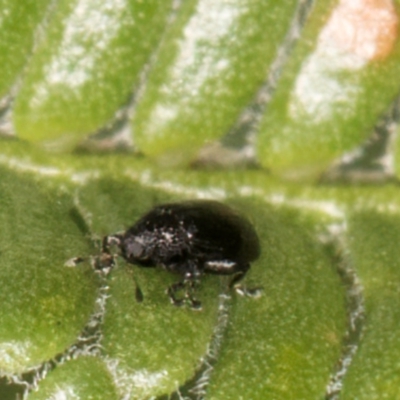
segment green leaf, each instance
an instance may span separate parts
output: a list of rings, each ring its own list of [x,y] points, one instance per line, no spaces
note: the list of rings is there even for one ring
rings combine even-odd
[[[65,364],[59,366],[49,374],[45,381],[40,386],[38,391],[34,392],[29,396],[29,400],[50,400],[54,399],[73,400],[116,400],[120,398],[117,393],[110,374],[102,361],[93,357],[80,357],[79,359],[67,361]]]
[[[301,39],[284,71],[281,81],[262,123],[258,138],[258,155],[263,164],[278,170],[292,168],[298,170],[299,164],[305,168],[315,165],[321,165],[357,145],[370,134],[379,116],[387,110],[391,102],[399,91],[399,85],[395,83],[400,72],[400,42],[396,40],[398,19],[396,6],[389,2],[362,2],[358,3],[324,0],[316,3],[304,29]],[[383,18],[375,18],[379,14]]]
[[[170,156],[176,163],[176,157],[186,159],[207,140],[219,138],[227,131],[236,120],[238,114],[252,98],[258,89],[259,84],[265,79],[269,66],[276,56],[277,45],[282,41],[287,30],[296,7],[296,1],[291,0],[284,3],[271,0],[261,2],[252,0],[240,1],[216,2],[207,0],[191,1],[184,2],[174,25],[160,50],[160,54],[153,72],[149,78],[146,92],[138,107],[133,123],[137,144],[146,154],[157,155],[169,151],[174,155]]]
[[[359,348],[344,380],[343,399],[393,399],[399,397],[400,393],[398,374],[399,370],[400,340],[398,335],[399,325],[399,290],[400,266],[397,243],[400,239],[400,215],[391,215],[374,211],[361,211],[352,216],[349,234],[352,261],[359,277],[365,301],[365,324]]]
[[[135,298],[135,285],[132,279],[132,274],[125,270],[114,271],[110,286],[110,298],[107,305],[107,311],[104,323],[102,344],[109,365],[115,365],[114,373],[121,384],[123,392],[131,394],[131,398],[145,398],[172,392],[194,375],[200,360],[206,353],[216,320],[219,284],[218,279],[202,279],[202,288],[196,295],[202,301],[203,311],[197,312],[190,309],[173,307],[165,292],[166,288],[179,279],[159,270],[143,271],[133,271],[144,295],[143,303],[138,303]]]
[[[0,16],[0,46],[4,54],[0,77],[0,92],[17,95],[0,101],[0,125],[10,126],[12,110],[17,134],[33,142],[58,142],[59,154],[48,153],[20,139],[0,142],[0,372],[0,396],[15,400],[18,382],[5,388],[5,377],[38,383],[39,390],[26,395],[35,400],[63,397],[123,399],[185,397],[212,399],[366,399],[398,397],[397,283],[398,185],[360,188],[317,186],[314,179],[335,158],[362,142],[373,131],[387,141],[370,140],[364,161],[373,175],[380,171],[393,178],[390,153],[399,113],[397,76],[399,72],[398,1],[277,1],[233,0],[218,2],[207,0],[167,1],[117,0],[112,3],[96,0],[62,0],[49,4],[44,0],[22,6],[4,0]],[[254,263],[244,282],[249,288],[263,286],[261,298],[243,298],[226,290],[228,277],[205,276],[197,295],[204,305],[201,312],[171,306],[165,289],[180,278],[159,268],[147,269],[126,264],[122,258],[109,276],[99,279],[87,262],[70,269],[63,266],[70,257],[100,254],[90,241],[126,229],[155,204],[193,198],[213,198],[232,205],[251,219],[262,241],[262,257]],[[71,145],[106,123],[127,135],[132,127],[138,144],[146,157],[136,158],[126,154],[101,157],[66,154]],[[260,163],[272,171],[193,171],[181,167],[207,142],[253,160],[257,151]],[[34,52],[19,87],[15,84],[31,48]],[[136,300],[136,286],[144,293],[143,303]],[[232,131],[242,136],[234,144]],[[90,334],[89,346],[82,340]]]
[[[259,202],[247,208],[255,221],[262,241],[263,257],[255,263],[247,278],[248,286],[253,282],[264,287],[264,295],[259,299],[235,299],[225,339],[222,344],[221,353],[212,376],[206,399],[261,399],[265,398],[284,399],[301,399],[320,398],[323,394],[335,361],[339,358],[341,349],[341,339],[344,333],[345,321],[344,296],[337,273],[326,251],[315,240],[312,224],[293,211],[265,206]]]
[[[7,373],[22,372],[52,358],[74,343],[93,310],[97,284],[94,276],[87,268],[77,271],[64,267],[65,261],[72,257],[89,251],[88,244],[72,219],[70,214],[73,204],[68,196],[46,186],[32,176],[26,176],[1,167],[0,194],[0,302],[2,306],[0,312],[0,370]]]
[[[15,82],[23,67],[27,61],[33,46],[35,29],[44,17],[50,0],[28,0],[21,2],[10,0],[0,0],[0,49],[1,59],[0,90],[0,98],[6,95]]]
[[[183,383],[191,378],[195,371],[200,359],[206,352],[216,319],[219,285],[217,280],[205,279],[198,295],[203,304],[203,312],[197,312],[184,308],[180,309],[172,306],[165,292],[168,286],[179,280],[179,276],[175,276],[159,269],[144,269],[124,263],[121,258],[118,268],[112,272],[108,283],[110,287],[106,313],[102,330],[102,348],[109,365],[121,386],[119,390],[131,394],[132,398],[145,398],[174,391],[179,383]],[[94,233],[111,234],[128,228],[146,211],[152,208],[155,204],[171,200],[171,196],[158,190],[147,189],[127,179],[118,178],[118,181],[102,180],[91,182],[79,191],[79,205],[90,214]],[[140,286],[144,299],[142,303],[138,303],[135,296],[136,285]]]
[[[126,103],[132,92],[139,85],[139,76],[161,36],[166,23],[171,1],[118,0],[112,4],[99,0],[61,0],[46,31],[46,37],[41,41],[27,71],[15,108],[15,123],[20,136],[34,141],[57,138],[69,132],[68,140],[73,140],[73,136],[81,136],[95,129],[112,117],[116,109]]]

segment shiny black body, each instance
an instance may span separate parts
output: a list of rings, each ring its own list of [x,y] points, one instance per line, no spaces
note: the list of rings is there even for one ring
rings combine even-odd
[[[168,289],[168,293],[173,303],[177,305],[189,302],[192,307],[199,308],[201,304],[193,298],[193,292],[203,274],[233,275],[230,285],[232,287],[243,278],[250,267],[250,262],[256,260],[260,254],[260,249],[258,237],[252,225],[243,217],[224,204],[215,201],[201,200],[166,204],[155,207],[141,218],[123,234],[110,235],[104,238],[103,247],[103,254],[109,254],[109,248],[111,244],[117,245],[123,258],[129,263],[145,267],[160,267],[170,272],[180,274],[183,279]],[[184,298],[176,299],[176,292],[184,289]]]

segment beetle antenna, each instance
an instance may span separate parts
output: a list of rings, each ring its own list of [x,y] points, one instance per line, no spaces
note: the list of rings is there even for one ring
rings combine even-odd
[[[144,297],[141,289],[135,279],[135,287],[136,285],[135,293],[135,297],[137,302],[139,303],[143,302]]]
[[[143,293],[137,280],[132,268],[128,267],[127,270],[131,278],[135,285],[135,298],[138,303],[144,302],[143,301],[144,298]]]
[[[110,248],[113,246],[117,246],[119,247],[121,243],[122,235],[120,234],[111,234],[113,235],[108,235],[103,237],[102,244],[102,253],[110,254]]]
[[[87,261],[88,259],[89,261],[89,257],[83,257],[77,256],[79,257],[74,257],[66,261],[64,264],[65,267],[75,267],[79,264]]]

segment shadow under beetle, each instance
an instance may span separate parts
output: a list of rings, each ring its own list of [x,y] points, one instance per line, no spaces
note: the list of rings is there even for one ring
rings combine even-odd
[[[112,234],[103,238],[101,255],[94,258],[94,269],[107,273],[115,266],[115,258],[119,255],[129,263],[144,267],[158,267],[181,276],[181,280],[168,287],[167,292],[172,303],[177,306],[186,304],[195,309],[201,309],[201,303],[193,296],[203,274],[233,275],[228,287],[235,288],[240,294],[257,295],[257,289],[252,292],[237,285],[250,268],[250,262],[256,260],[260,254],[259,240],[254,228],[249,221],[226,205],[213,200],[193,200],[159,205],[140,218],[135,224],[123,233]],[[73,266],[85,259],[76,257],[72,262]],[[183,296],[178,297],[178,292],[183,292]],[[142,297],[139,290],[138,301]],[[116,247],[117,253],[111,252]]]

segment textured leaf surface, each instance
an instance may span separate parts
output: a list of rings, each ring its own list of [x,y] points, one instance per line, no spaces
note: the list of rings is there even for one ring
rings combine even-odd
[[[262,241],[263,256],[253,267],[245,281],[249,287],[263,285],[264,291],[260,299],[252,299],[233,296],[229,312],[229,324],[223,333],[206,398],[237,398],[237,392],[247,398],[262,399],[267,394],[275,398],[319,398],[324,395],[331,374],[342,353],[342,343],[347,327],[345,289],[339,276],[335,259],[320,241],[320,233],[332,223],[332,217],[346,220],[344,210],[350,205],[368,211],[372,205],[390,202],[391,206],[381,206],[381,214],[360,211],[352,218],[348,235],[350,256],[364,287],[367,321],[359,350],[344,382],[344,396],[362,392],[373,386],[378,394],[381,389],[396,394],[395,361],[396,336],[391,334],[395,316],[390,306],[395,299],[395,247],[390,244],[397,231],[395,218],[384,215],[395,208],[397,193],[395,186],[379,190],[342,188],[334,189],[282,184],[258,172],[237,174],[225,173],[188,173],[184,171],[161,171],[143,161],[127,157],[82,157],[76,162],[72,156],[56,157],[52,168],[39,167],[39,153],[32,152],[30,164],[20,158],[18,151],[26,155],[29,148],[14,142],[4,142],[3,151],[16,155],[3,157],[2,162],[14,167],[53,171],[54,183],[70,176],[71,182],[77,182],[75,193],[75,212],[81,216],[81,224],[73,225],[68,211],[72,205],[68,197],[63,197],[69,206],[59,210],[57,216],[57,231],[77,233],[78,243],[75,248],[69,239],[51,281],[60,273],[78,281],[67,285],[77,287],[77,297],[83,275],[93,283],[93,273],[84,266],[70,270],[59,267],[72,255],[96,254],[85,243],[77,226],[84,226],[98,237],[125,229],[156,203],[199,196],[232,197],[228,202],[246,214],[253,221]],[[109,287],[105,318],[102,327],[102,360],[113,377],[117,393],[131,393],[131,398],[144,398],[171,392],[191,379],[207,349],[217,322],[218,294],[221,290],[219,277],[209,277],[204,280],[199,296],[205,305],[202,313],[171,307],[164,290],[175,278],[157,269],[147,270],[129,266],[120,260],[118,266],[106,280]],[[29,199],[31,211],[43,205],[48,211],[44,220],[41,213],[30,213],[41,221],[51,218],[55,202],[35,201],[36,184],[5,168],[1,179],[13,188],[2,193],[15,193],[15,199]],[[48,338],[42,332],[41,355],[47,350],[50,357],[56,353]],[[64,295],[71,303],[71,290],[66,293],[58,291],[57,308],[62,309]],[[143,304],[135,301],[135,279],[144,293]],[[36,310],[28,307],[25,311],[28,324],[35,320]],[[388,372],[392,382],[387,390],[384,375],[377,373],[377,368]],[[35,236],[35,243],[52,228],[45,225]],[[81,300],[78,308],[93,309],[93,301]],[[392,266],[388,276],[383,268],[376,269],[376,264]],[[381,347],[383,343],[393,349],[385,354]],[[97,369],[87,366],[87,373],[98,374]],[[385,290],[375,290],[376,282],[381,282]],[[251,190],[252,198],[239,196]],[[56,376],[57,385],[62,385],[63,379]],[[52,237],[53,248],[57,239]],[[367,377],[374,375],[375,382]],[[372,267],[377,274],[369,272]]]
[[[172,275],[157,269],[141,269],[125,263],[121,258],[118,268],[112,273],[108,283],[110,287],[104,323],[102,345],[107,362],[121,385],[120,390],[126,393],[132,393],[132,398],[144,398],[174,391],[179,383],[183,383],[191,378],[201,358],[206,352],[216,320],[219,287],[218,280],[206,279],[198,296],[203,301],[203,312],[195,312],[184,308],[180,309],[172,306],[165,291],[169,285],[179,280],[179,276]],[[146,189],[129,180],[125,179],[117,183],[107,180],[91,183],[80,192],[80,203],[87,211],[92,213],[92,225],[100,230],[108,229],[107,233],[114,233],[128,228],[144,213],[160,202],[171,200],[171,196],[157,190]],[[135,292],[136,288],[135,280],[145,296],[142,304],[136,301]]]
[[[33,392],[29,397],[30,400],[51,400],[55,399],[72,400],[116,400],[120,398],[117,393],[110,374],[102,361],[93,357],[82,357],[76,360],[71,360],[60,366],[54,371],[50,373],[46,380],[37,392]]]
[[[399,256],[398,242],[400,238],[400,220],[399,215],[389,215],[385,213],[371,212],[358,212],[352,217],[349,234],[352,252],[352,260],[361,280],[365,299],[366,318],[361,347],[352,364],[344,382],[343,399],[393,399],[400,396],[399,381],[398,377],[399,367],[398,363],[400,348],[400,340],[397,333],[399,329]]]
[[[233,0],[218,2],[207,0],[185,2],[174,26],[160,51],[158,62],[149,80],[146,93],[139,107],[133,123],[138,145],[148,154],[159,154],[173,148],[175,157],[188,157],[188,150],[193,149],[191,153],[208,139],[217,139],[225,133],[236,120],[238,114],[252,98],[258,89],[258,85],[265,79],[269,65],[276,56],[277,46],[283,39],[296,8],[296,2],[291,0],[284,3],[275,1]],[[260,22],[253,24],[256,19]]]
[[[51,0],[29,0],[22,2],[18,2],[11,0],[2,0],[0,3],[0,49],[1,59],[0,90],[0,98],[7,94],[9,89],[15,82],[23,67],[28,60],[33,47],[35,30],[46,14],[46,9]]]
[[[315,179],[335,158],[359,144],[374,131],[374,141],[381,134],[388,139],[370,147],[369,173],[386,172],[393,179],[393,141],[399,119],[400,102],[393,102],[399,91],[398,1],[384,0],[257,1],[245,0],[210,1],[72,0],[25,2],[0,1],[0,47],[3,57],[0,67],[0,93],[15,95],[0,100],[0,130],[14,121],[16,134],[25,140],[0,141],[0,372],[14,376],[55,357],[66,361],[40,377],[39,390],[27,396],[36,400],[65,398],[160,399],[186,397],[197,399],[192,387],[206,399],[394,399],[399,397],[397,320],[399,212],[398,184],[376,187],[318,186]],[[62,266],[69,257],[98,254],[99,249],[89,241],[125,229],[157,203],[192,198],[213,198],[233,205],[251,218],[262,240],[263,254],[245,279],[249,287],[263,285],[264,291],[260,299],[221,296],[227,282],[217,276],[206,276],[198,295],[205,307],[201,313],[172,307],[164,290],[177,278],[158,269],[141,269],[122,262],[102,281],[85,262],[70,270]],[[122,154],[99,157],[64,153],[73,144],[108,122],[106,133],[133,134],[145,158]],[[235,126],[237,136],[217,142],[227,152],[236,152],[271,169],[207,172],[181,168],[206,143],[217,145],[216,160],[223,158],[216,142]],[[58,154],[44,152],[28,142],[58,140]],[[16,383],[7,387],[4,376],[0,380],[0,399],[15,400]],[[84,326],[93,330],[92,345],[84,347],[81,332]],[[135,300],[136,283],[145,295],[142,304]],[[27,373],[17,378],[36,381],[34,374]],[[21,86],[13,85],[23,69]]]
[[[7,373],[24,371],[53,357],[74,343],[93,309],[96,290],[96,282],[93,275],[84,269],[77,272],[63,266],[65,261],[72,256],[88,251],[89,247],[69,215],[72,204],[69,198],[45,187],[31,176],[22,176],[1,167],[0,196],[0,287],[0,301],[2,305],[0,312],[0,370]]]
[[[304,399],[319,398],[324,391],[334,364],[339,357],[341,340],[345,326],[344,294],[337,274],[330,260],[312,236],[310,226],[304,220],[300,222],[298,217],[295,213],[259,205],[251,207],[251,215],[257,219],[257,226],[261,234],[264,257],[256,264],[250,273],[248,280],[264,287],[264,296],[256,301],[252,299],[237,299],[234,304],[232,314],[215,373],[211,378],[211,384],[207,399],[261,399],[265,398],[282,399]]]
[[[259,158],[267,165],[277,168],[302,165],[319,164],[338,156],[345,150],[349,150],[370,135],[378,117],[386,111],[390,103],[399,91],[399,85],[395,84],[400,71],[400,48],[398,38],[398,17],[396,5],[389,1],[335,1],[325,0],[316,3],[304,29],[302,39],[296,48],[284,73],[279,86],[262,123],[259,139]]]
[[[171,1],[153,1],[119,0],[114,2],[94,0],[87,1],[77,0],[61,0],[46,31],[46,36],[42,41],[32,60],[16,105],[15,118],[18,131],[21,136],[33,140],[39,140],[55,138],[66,133],[80,135],[87,133],[95,129],[112,117],[116,109],[127,102],[131,92],[139,82],[139,74],[150,56],[165,27],[167,16],[171,6]]]

